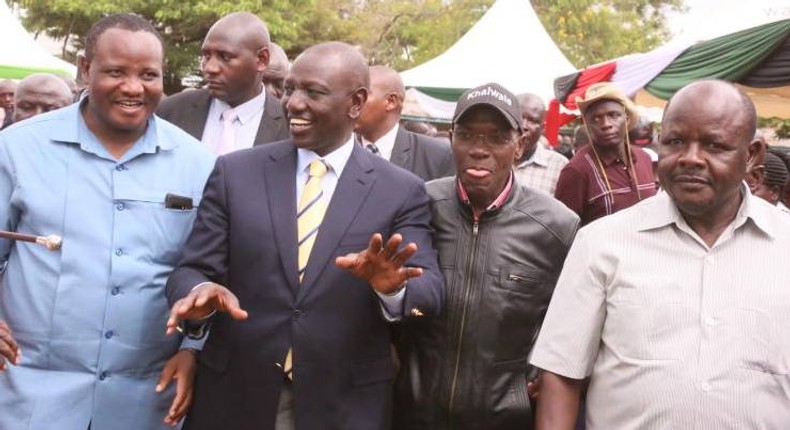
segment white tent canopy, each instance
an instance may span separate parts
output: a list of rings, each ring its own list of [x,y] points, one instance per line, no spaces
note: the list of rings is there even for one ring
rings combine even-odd
[[[75,66],[46,52],[27,31],[13,14],[5,1],[0,1],[0,40],[4,41],[0,45],[0,78],[7,78],[20,79],[32,73],[41,72],[55,73],[75,77],[76,73]]]
[[[530,92],[539,95],[547,102],[553,97],[553,84],[556,77],[571,73],[577,70],[561,52],[544,28],[528,0],[498,0],[471,29],[444,53],[420,65],[401,73],[405,86],[420,89],[468,89],[491,82],[499,83],[514,93]]]

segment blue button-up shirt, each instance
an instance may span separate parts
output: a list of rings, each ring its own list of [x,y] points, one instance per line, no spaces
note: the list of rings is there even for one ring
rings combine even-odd
[[[162,421],[174,396],[173,388],[159,395],[154,389],[163,364],[178,350],[180,338],[164,336],[168,308],[164,293],[165,280],[177,262],[195,216],[195,210],[166,209],[165,196],[169,193],[191,198],[196,209],[207,177],[213,166],[213,157],[195,139],[160,118],[150,118],[146,133],[117,161],[86,126],[77,104],[24,121],[0,133],[0,228],[35,235],[57,234],[63,238],[62,250],[53,252],[37,244],[0,240],[0,260],[9,262],[0,294],[0,318],[7,320],[21,348],[21,364],[0,373],[0,429],[86,429],[92,420],[92,429],[134,430],[167,428]]]

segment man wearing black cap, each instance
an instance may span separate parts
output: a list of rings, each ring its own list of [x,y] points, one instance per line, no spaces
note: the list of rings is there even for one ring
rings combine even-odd
[[[544,193],[520,185],[514,180],[513,165],[521,154],[519,139],[522,132],[521,112],[515,96],[500,85],[488,84],[464,92],[457,105],[450,135],[458,175],[429,182],[427,188],[431,203],[434,240],[446,280],[446,299],[441,315],[413,323],[402,323],[406,341],[399,346],[402,367],[396,387],[395,429],[531,429],[533,420],[527,384],[533,373],[527,361],[563,263],[579,223],[578,218],[562,204]]]
[[[609,82],[591,85],[587,90],[584,99],[577,98],[576,102],[581,112],[591,143],[580,150],[561,172],[554,195],[580,216],[582,225],[586,225],[594,220],[626,208],[656,193],[651,160],[648,154],[640,148],[632,147],[628,140],[628,128],[637,123],[638,115],[632,102]]]

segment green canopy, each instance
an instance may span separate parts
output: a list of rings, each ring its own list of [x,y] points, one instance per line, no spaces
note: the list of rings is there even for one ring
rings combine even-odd
[[[783,20],[738,32],[695,45],[687,49],[645,86],[645,90],[654,96],[666,100],[682,87],[696,80],[717,78],[739,83],[759,71],[769,68],[769,75],[773,76],[772,83],[766,82],[764,86],[758,82],[743,82],[747,85],[764,88],[782,85],[781,79],[785,80],[784,84],[790,83],[790,64],[787,60],[788,52],[779,48],[790,47],[790,20]]]

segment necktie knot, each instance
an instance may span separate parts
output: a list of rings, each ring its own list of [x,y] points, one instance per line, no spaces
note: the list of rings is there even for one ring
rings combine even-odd
[[[232,124],[238,119],[238,115],[234,108],[229,108],[222,113],[221,116],[222,121]]]
[[[313,177],[322,178],[327,172],[327,167],[325,163],[321,160],[315,160],[310,163],[308,175],[311,179]]]

